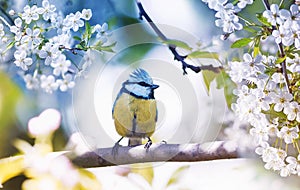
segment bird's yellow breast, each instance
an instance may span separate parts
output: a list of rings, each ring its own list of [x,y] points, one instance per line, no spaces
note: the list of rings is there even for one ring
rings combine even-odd
[[[119,134],[124,137],[150,137],[153,133],[155,129],[157,114],[156,102],[155,99],[143,99],[137,98],[127,93],[123,93],[116,101],[114,106],[113,117],[116,129]]]

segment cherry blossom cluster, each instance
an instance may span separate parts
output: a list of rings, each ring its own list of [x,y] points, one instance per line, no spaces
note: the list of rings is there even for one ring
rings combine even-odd
[[[298,5],[294,4],[290,6],[290,11],[289,11],[285,9],[279,9],[278,5],[276,4],[272,4],[269,10],[264,11],[263,15],[268,21],[272,26],[276,27],[276,30],[273,30],[272,35],[275,39],[275,41],[277,44],[281,43],[285,46],[290,46],[294,44],[294,46],[298,49],[300,49],[300,14]]]
[[[88,22],[92,16],[92,11],[89,9],[84,9],[80,12],[72,13],[68,15],[64,16],[61,12],[57,11],[55,5],[50,4],[48,0],[43,0],[40,6],[36,5],[26,5],[21,13],[17,13],[12,10],[8,13],[14,18],[14,25],[5,24],[10,28],[6,31],[4,25],[0,23],[0,35],[2,42],[7,45],[7,49],[1,53],[5,54],[8,49],[13,49],[14,64],[23,71],[22,75],[28,89],[42,89],[46,92],[51,93],[57,90],[66,91],[70,88],[73,88],[75,84],[74,80],[76,75],[82,73],[90,63],[83,63],[83,65],[78,65],[79,63],[72,62],[68,57],[69,53],[77,54],[79,51],[84,53],[88,50],[93,49],[101,52],[110,35],[107,24],[90,26]],[[5,36],[13,36],[9,39]]]
[[[245,8],[247,4],[252,4],[254,0],[239,0],[235,6],[233,3],[228,2],[228,0],[201,0],[206,3],[207,3],[209,8],[215,11],[217,11],[215,15],[217,19],[215,22],[216,26],[222,28],[224,33],[229,34],[237,30],[241,30],[243,29],[243,25],[239,22],[240,20],[236,13],[240,12],[243,8]]]
[[[230,69],[229,74],[231,78],[239,87],[233,92],[237,97],[236,103],[231,104],[233,111],[238,115],[240,119],[245,120],[251,124],[250,134],[253,136],[258,146],[256,153],[262,156],[263,161],[266,162],[265,168],[274,170],[280,172],[280,175],[285,177],[291,174],[296,174],[300,175],[300,164],[298,164],[300,158],[299,139],[300,107],[298,94],[299,88],[290,91],[286,84],[285,79],[280,70],[281,66],[276,61],[276,57],[260,55],[254,56],[247,53],[243,55],[243,61],[235,61],[229,62]],[[289,67],[291,74],[289,74],[289,79],[291,83],[296,82],[300,76],[300,73],[294,68],[299,68],[299,55],[295,53],[295,58],[289,60]]]
[[[237,97],[236,103],[232,103],[232,109],[242,120],[246,120],[252,127],[249,132],[254,138],[257,144],[256,153],[260,155],[265,163],[265,168],[279,172],[281,176],[285,177],[292,174],[300,175],[300,159],[299,136],[300,112],[300,60],[298,52],[299,46],[299,31],[300,25],[299,6],[294,4],[290,6],[290,11],[283,9],[279,9],[278,5],[272,4],[269,10],[264,11],[263,14],[270,26],[268,26],[271,31],[267,37],[278,45],[277,49],[278,53],[273,56],[268,53],[268,56],[255,53],[251,54],[245,53],[242,61],[233,61],[229,62],[229,74],[231,78],[238,86],[234,93]]]
[[[0,187],[4,187],[6,186],[5,182],[17,176],[26,176],[26,178],[22,184],[22,189],[26,190],[37,189],[46,189],[69,190],[80,189],[84,190],[91,189],[101,189],[101,186],[96,177],[96,176],[87,170],[78,167],[73,164],[66,151],[53,151],[53,147],[52,140],[56,130],[60,127],[62,118],[60,113],[56,109],[48,108],[39,115],[30,119],[28,125],[29,134],[34,140],[33,145],[26,141],[20,139],[14,140],[14,145],[20,152],[18,155],[0,159],[1,175],[0,183]]]

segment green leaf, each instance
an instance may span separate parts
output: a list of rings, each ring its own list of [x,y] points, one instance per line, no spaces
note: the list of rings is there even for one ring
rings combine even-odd
[[[78,44],[77,43],[75,47],[85,51],[87,50],[86,42],[84,40],[82,41]]]
[[[235,102],[236,98],[236,96],[232,93],[235,88],[236,88],[236,84],[232,81],[229,75],[224,71],[222,71],[221,74],[223,82],[222,84],[224,88],[224,94],[226,101],[227,104],[230,109],[232,103]]]
[[[84,49],[84,48],[81,44],[77,44],[75,47],[79,49]]]
[[[82,47],[86,47],[86,42],[84,40],[80,42],[80,44]]]
[[[225,81],[223,76],[225,72],[225,71],[222,70],[220,73],[218,73],[216,77],[217,89],[221,89],[221,88],[225,87]]]
[[[267,18],[263,17],[264,16],[260,13],[258,14],[256,14],[256,16],[259,22],[266,26],[271,27],[272,26],[267,20]]]
[[[231,48],[239,48],[247,46],[252,40],[253,39],[247,38],[244,38],[240,39],[234,42],[231,46]]]
[[[255,46],[253,52],[253,56],[255,57],[260,53],[260,49],[259,46]]]
[[[210,89],[210,85],[212,81],[216,78],[218,74],[214,72],[207,70],[202,70],[202,74],[204,82],[206,87],[207,93],[209,96]]]
[[[139,19],[136,17],[130,17],[126,15],[120,14],[113,14],[115,15],[108,20],[108,25],[110,26],[114,26],[118,27],[127,26],[133,24],[140,23],[140,19]]]
[[[236,87],[236,85],[231,79],[229,75],[223,70],[216,76],[217,89],[219,89],[223,88],[224,94],[226,101],[228,107],[230,108],[232,103],[234,102],[236,98],[234,94],[232,92]]]
[[[276,62],[274,63],[279,64],[283,62],[286,60],[286,56],[282,57],[277,58]]]
[[[89,23],[90,22],[85,22],[85,31],[82,36],[81,42],[81,44],[84,40],[85,44],[88,44],[92,34],[92,29]]]
[[[157,44],[149,43],[144,43],[142,44],[141,44],[130,46],[130,48],[127,48],[123,51],[122,51],[115,56],[117,62],[121,64],[131,65],[133,62],[139,62],[139,60],[143,59],[146,53],[153,49],[153,48],[157,46]]]
[[[0,187],[1,187],[3,183],[12,178],[17,176],[23,172],[24,168],[24,157],[22,156],[13,156],[15,157],[10,157],[1,159],[0,162]]]
[[[182,166],[180,167],[174,171],[174,172],[170,178],[166,186],[168,187],[168,186],[178,183],[178,182],[183,175],[183,172],[187,170],[188,168],[189,170],[189,166]]]
[[[17,119],[16,118],[16,107],[20,104],[20,100],[24,99],[23,98],[21,89],[17,85],[11,78],[8,74],[3,72],[3,69],[0,73],[0,128],[0,155],[7,155],[8,147],[7,143],[12,141],[11,137],[17,135],[18,131],[18,128],[15,128]]]
[[[154,176],[154,172],[152,164],[146,163],[142,163],[140,164],[135,164],[131,166],[131,172],[134,173],[141,175],[151,186],[152,184],[152,183]]]
[[[80,177],[78,178],[80,179],[79,183],[79,187],[74,189],[78,189],[87,190],[94,189],[100,190],[102,189],[102,185],[101,184],[97,178],[94,174],[85,169],[78,169]]]
[[[88,21],[87,23],[86,21],[85,26],[86,26],[85,29],[87,31],[85,31],[87,35],[87,38],[90,39],[92,31],[91,32],[91,27]]]
[[[73,36],[73,39],[78,41],[82,41],[82,39],[78,36]]]
[[[16,41],[14,41],[10,42],[7,46],[7,50],[11,49],[14,45],[15,45]]]
[[[100,51],[113,52],[114,52],[113,47],[115,47],[115,46],[117,42],[115,42],[109,45],[105,46],[98,45],[100,46],[94,46],[90,48]]]
[[[195,51],[191,53],[188,56],[188,58],[208,58],[215,59],[219,59],[219,57],[218,53],[214,52],[200,51]]]
[[[192,50],[192,49],[188,44],[184,42],[179,40],[169,39],[162,42],[168,45],[174,45],[174,46],[182,48],[188,50]]]
[[[251,33],[255,33],[256,35],[257,32],[258,31],[248,26],[244,26],[243,28],[246,32],[247,31]]]
[[[22,140],[18,139],[13,142],[14,146],[18,149],[20,153],[24,154],[29,153],[32,149],[33,148],[31,144],[29,142]]]
[[[267,111],[263,111],[262,109],[262,113],[269,115],[271,118],[276,118],[277,117],[282,118],[286,118],[286,115],[282,112],[276,112],[274,109],[274,105],[272,105],[270,109]]]

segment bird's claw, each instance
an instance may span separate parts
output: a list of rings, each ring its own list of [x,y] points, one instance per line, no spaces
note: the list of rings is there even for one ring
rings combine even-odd
[[[148,136],[148,141],[145,145],[144,147],[146,150],[147,152],[152,144],[152,141]]]
[[[118,153],[119,146],[120,147],[122,146],[118,143],[115,143],[115,144],[112,149],[112,154],[114,159],[115,159]]]
[[[119,144],[120,142],[123,138],[122,136],[115,144],[112,149],[112,154],[114,159],[115,159],[118,153],[119,146],[120,147],[122,146]]]

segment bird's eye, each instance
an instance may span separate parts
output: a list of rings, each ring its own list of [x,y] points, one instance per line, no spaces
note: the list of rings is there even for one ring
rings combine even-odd
[[[142,86],[146,87],[150,86],[148,83],[142,82],[137,83]]]

